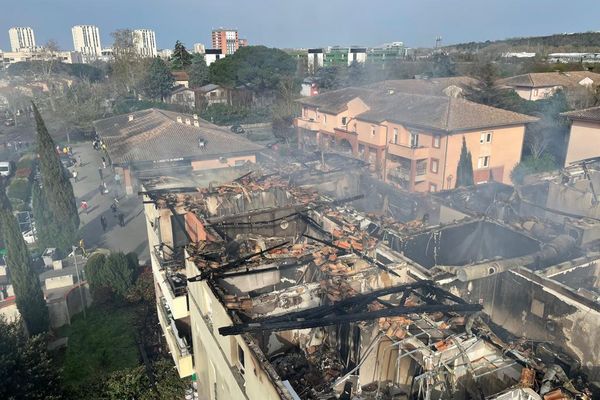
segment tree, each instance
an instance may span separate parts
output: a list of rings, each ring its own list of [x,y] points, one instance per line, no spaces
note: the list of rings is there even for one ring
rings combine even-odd
[[[433,64],[431,70],[431,77],[446,77],[455,76],[456,72],[455,65],[447,54],[443,53],[435,53],[432,58]]]
[[[341,66],[328,66],[322,68],[317,71],[316,76],[319,82],[319,88],[326,90],[333,90],[341,88],[346,80],[347,67]]]
[[[27,338],[19,322],[8,322],[0,315],[0,398],[8,400],[26,399],[41,400],[57,400],[62,398],[59,372],[52,362],[47,350],[47,341],[44,335],[39,335]]]
[[[140,82],[140,78],[147,67],[147,63],[139,55],[135,47],[133,36],[133,31],[129,29],[120,29],[110,34],[114,38],[113,49],[113,60],[111,64],[111,76],[116,86],[118,92],[123,92],[126,94],[132,93],[135,97]]]
[[[174,70],[183,70],[192,64],[192,57],[183,44],[177,39],[174,50],[171,56],[171,68]]]
[[[456,187],[470,186],[474,185],[472,158],[470,151],[468,151],[465,137],[463,137],[461,152],[459,162],[457,167],[456,182]]]
[[[190,66],[188,71],[189,79],[189,86],[192,88],[200,87],[205,85],[209,83],[209,70],[204,58],[203,54],[195,54],[193,57],[191,66]]]
[[[95,254],[86,262],[85,270],[92,292],[95,298],[97,293],[102,293],[107,290],[121,298],[125,297],[135,281],[138,273],[138,266],[133,260],[132,255],[126,255],[121,252],[111,253],[108,257],[101,254]]]
[[[33,336],[47,331],[49,326],[49,316],[38,276],[34,271],[31,264],[31,256],[22,235],[17,221],[12,213],[12,209],[3,186],[0,190],[0,224],[7,251],[6,262],[15,293],[17,307],[24,321],[28,331]]]
[[[37,127],[37,151],[39,158],[39,166],[41,178],[43,197],[48,208],[46,213],[47,217],[43,222],[55,226],[41,229],[58,232],[55,236],[42,239],[63,252],[70,251],[71,246],[76,240],[80,221],[72,186],[55,150],[55,145],[35,104],[32,103]]]
[[[38,181],[34,181],[32,188],[32,201],[33,215],[36,226],[37,245],[42,249],[50,248],[54,246],[54,238],[60,235],[60,226],[53,223],[53,218],[46,199]]]
[[[228,87],[244,86],[252,90],[256,93],[260,93],[271,92],[277,90],[281,80],[285,78],[294,77],[296,70],[296,62],[293,57],[281,50],[262,46],[250,46],[248,47],[242,47],[233,54],[210,65],[209,72],[210,82]]]
[[[151,63],[149,68],[144,77],[141,83],[141,89],[145,96],[149,98],[163,100],[172,91],[174,82],[175,82],[170,70],[165,62],[159,58],[154,58]]]

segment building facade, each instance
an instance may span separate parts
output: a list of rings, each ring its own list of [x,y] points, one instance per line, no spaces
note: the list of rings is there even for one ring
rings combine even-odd
[[[34,33],[32,27],[13,27],[9,29],[9,35],[12,52],[18,52],[27,51],[31,52],[37,50],[36,45]]]
[[[205,45],[202,43],[195,43],[193,47],[193,52],[197,54],[204,54],[206,50]]]
[[[495,181],[511,184],[510,172],[520,160],[526,124],[538,119],[450,97],[417,95],[359,88],[348,88],[298,100],[302,106],[302,116],[295,120],[300,147],[325,148],[353,155],[369,163],[373,172],[382,180],[410,191],[423,192],[455,188],[457,168],[463,139],[472,155],[475,183]]]
[[[212,31],[212,49],[221,49],[222,54],[229,55],[234,54],[238,50],[239,46],[239,40],[238,31],[230,29],[219,28]]]
[[[156,57],[157,55],[156,39],[154,31],[149,29],[137,29],[132,32],[133,36],[133,42],[135,47],[138,54],[144,57]]]
[[[205,60],[207,66],[209,66],[214,62],[226,56],[222,49],[218,48],[213,48],[215,49],[206,49],[205,52],[204,56]]]
[[[600,149],[596,144],[600,143],[600,107],[595,107],[587,109],[574,111],[562,114],[571,121],[571,125],[565,159],[565,167],[567,167],[572,163],[592,158],[600,157]]]
[[[53,52],[51,53],[42,51],[38,52],[21,51],[19,52],[0,52],[0,64],[10,64],[19,62],[55,60],[69,64],[82,63],[83,59],[81,53],[74,51],[65,51]]]
[[[102,56],[102,50],[100,36],[98,27],[91,25],[77,25],[72,28],[72,33],[74,49],[82,54],[87,62],[88,61],[96,59]]]

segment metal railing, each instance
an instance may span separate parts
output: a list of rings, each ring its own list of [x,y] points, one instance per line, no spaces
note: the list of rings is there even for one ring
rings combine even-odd
[[[174,338],[177,345],[177,349],[180,357],[184,357],[191,354],[190,347],[185,338],[180,337],[176,324],[165,298],[161,296],[159,303],[159,311],[163,317],[167,325],[171,328],[171,332]]]

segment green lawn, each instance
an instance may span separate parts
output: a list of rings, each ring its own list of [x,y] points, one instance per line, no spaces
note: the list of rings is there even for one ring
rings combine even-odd
[[[68,345],[65,356],[63,378],[67,386],[78,386],[101,375],[117,370],[133,367],[139,364],[139,356],[138,347],[135,340],[135,307],[125,306],[117,308],[99,307],[92,306],[87,312],[87,317],[85,320],[82,314],[78,314],[72,321],[72,325],[66,328],[60,333],[68,337]]]

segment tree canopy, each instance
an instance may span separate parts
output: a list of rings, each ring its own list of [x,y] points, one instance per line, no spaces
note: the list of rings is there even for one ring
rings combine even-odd
[[[203,54],[195,54],[192,59],[192,63],[188,70],[189,80],[189,86],[192,88],[200,87],[205,85],[209,83],[209,70],[204,58]]]
[[[62,398],[59,372],[48,354],[46,338],[42,335],[26,337],[19,322],[8,322],[0,315],[0,398],[8,400],[26,399],[39,400],[57,400]]]
[[[282,79],[288,77],[294,77],[296,70],[296,61],[288,54],[281,50],[262,46],[251,46],[238,49],[234,54],[221,59],[210,65],[209,72],[210,82],[227,87],[233,87],[244,86],[256,92],[273,91],[277,89]]]
[[[7,251],[6,260],[9,274],[15,293],[17,307],[30,334],[36,335],[47,331],[49,326],[49,316],[38,276],[32,268],[31,257],[18,225],[17,221],[12,212],[10,203],[2,186],[0,190],[0,224]]]
[[[72,186],[60,161],[55,149],[55,145],[35,104],[33,104],[33,108],[37,127],[37,151],[39,158],[39,166],[41,175],[43,206],[47,206],[44,222],[55,226],[46,230],[57,232],[55,236],[42,239],[56,248],[64,252],[70,252],[71,245],[76,241],[80,220]]]
[[[168,66],[161,58],[154,58],[144,76],[141,83],[141,90],[149,99],[158,99],[163,100],[170,92],[173,89],[174,79]]]
[[[192,64],[192,56],[187,50],[183,44],[177,39],[171,58],[171,68],[174,70],[183,70]]]
[[[473,169],[471,152],[468,150],[465,137],[463,136],[462,146],[461,151],[460,157],[457,168],[456,179],[456,187],[470,186],[474,185]]]
[[[124,298],[136,281],[138,272],[137,257],[135,254],[131,253],[127,255],[121,252],[112,253],[108,256],[99,253],[95,254],[89,258],[86,264],[85,269],[86,276],[90,284],[90,288],[93,294],[103,291],[108,290],[119,297]]]

